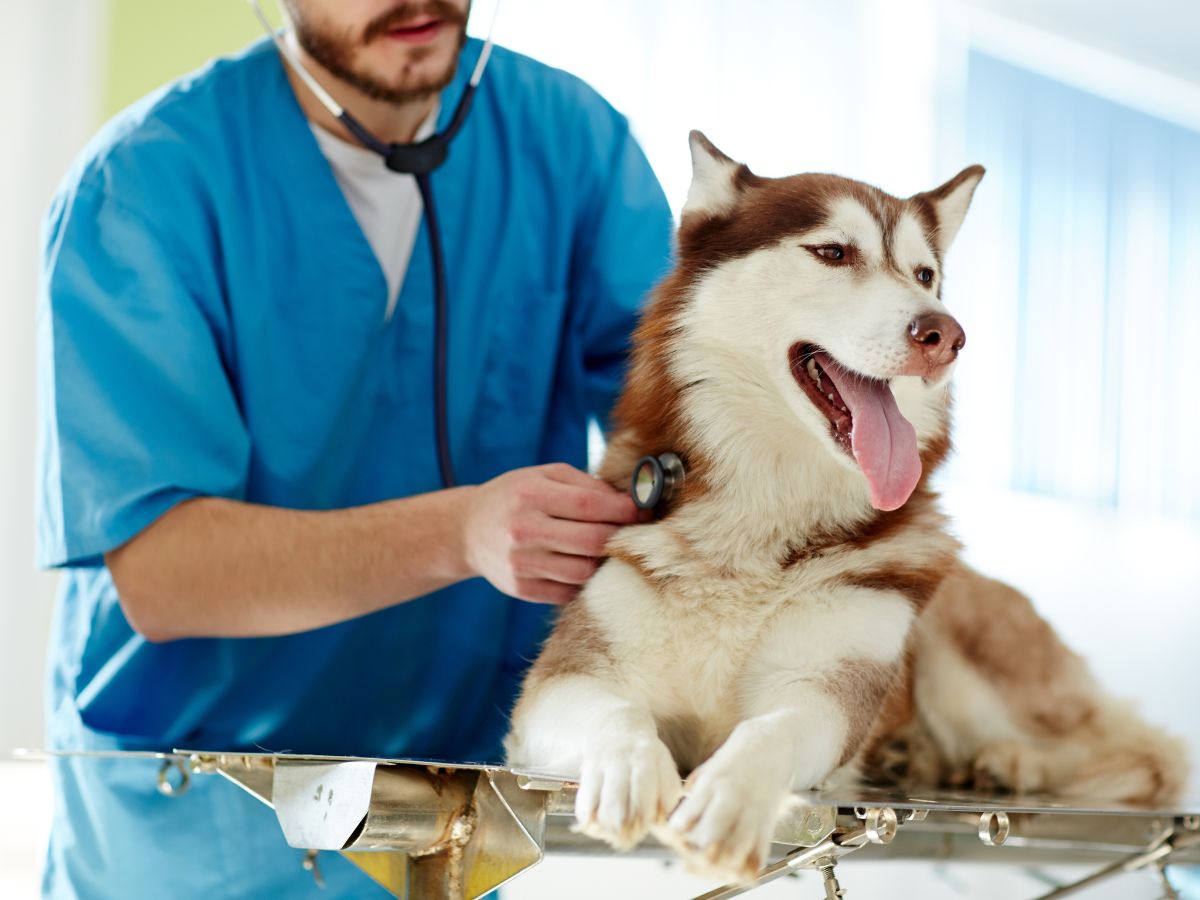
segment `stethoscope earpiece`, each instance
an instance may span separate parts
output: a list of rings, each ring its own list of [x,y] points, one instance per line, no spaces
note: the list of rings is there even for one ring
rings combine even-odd
[[[641,458],[635,466],[631,483],[631,495],[636,505],[641,509],[654,509],[660,505],[673,499],[678,493],[683,483],[685,472],[683,462],[676,454],[668,452],[657,456],[648,455]]]

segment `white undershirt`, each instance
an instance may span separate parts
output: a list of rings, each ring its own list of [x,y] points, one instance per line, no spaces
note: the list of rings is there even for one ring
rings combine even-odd
[[[422,214],[420,195],[414,176],[389,171],[379,155],[358,145],[342,140],[310,121],[310,127],[324,156],[331,165],[335,178],[372,249],[385,276],[388,292],[385,320],[392,316],[411,256]],[[418,129],[414,141],[419,141],[434,133],[438,112],[436,107]]]

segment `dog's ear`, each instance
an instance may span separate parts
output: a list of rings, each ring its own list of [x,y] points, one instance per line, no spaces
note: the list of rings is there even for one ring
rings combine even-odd
[[[938,253],[944,255],[958,232],[967,212],[975,189],[985,173],[985,169],[978,164],[966,168],[944,184],[932,190],[915,195],[912,199],[927,202],[932,206],[937,222],[937,228],[934,234],[934,239]]]
[[[734,206],[741,189],[737,177],[741,166],[722,152],[700,131],[692,130],[689,139],[693,169],[693,176],[682,212],[684,216],[693,213],[716,215],[726,212]]]

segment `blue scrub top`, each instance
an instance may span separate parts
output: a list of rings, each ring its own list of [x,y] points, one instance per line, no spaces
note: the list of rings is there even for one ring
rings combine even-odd
[[[334,509],[435,490],[439,486],[432,406],[433,301],[428,237],[422,224],[396,310],[388,322],[386,280],[312,135],[272,45],[263,41],[149,97],[111,122],[78,160],[54,200],[46,224],[38,327],[40,410],[38,540],[40,565],[64,568],[51,645],[48,743],[62,749],[220,748],[481,761],[497,760],[513,694],[548,625],[548,608],[508,599],[479,578],[340,626],[287,637],[148,643],[129,628],[102,557],[188,497],[216,496],[297,509]],[[553,461],[585,465],[588,421],[606,418],[619,386],[637,307],[668,265],[670,216],[664,196],[625,119],[576,78],[497,47],[447,163],[432,176],[446,251],[450,311],[449,429],[458,479],[475,484],[517,467]],[[154,793],[155,764],[72,759],[55,764],[59,794],[45,891],[52,896],[300,896],[312,885],[297,852],[284,847],[271,811],[218,778],[202,778],[178,800]],[[372,884],[339,859],[326,864],[331,896],[363,896]],[[470,40],[441,107],[443,128],[481,48]]]

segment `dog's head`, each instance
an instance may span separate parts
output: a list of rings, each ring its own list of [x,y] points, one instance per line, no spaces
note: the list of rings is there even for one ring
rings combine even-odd
[[[776,179],[758,177],[720,152],[701,133],[693,132],[691,142],[694,172],[678,235],[679,266],[673,278],[675,294],[670,330],[679,339],[670,349],[670,369],[677,386],[708,385],[702,395],[733,397],[742,429],[752,420],[786,441],[800,428],[845,469],[865,476],[872,506],[885,511],[903,506],[922,476],[921,450],[945,434],[949,373],[966,340],[962,328],[940,302],[943,258],[962,221],[984,169],[974,165],[934,190],[900,200],[866,184],[831,175],[808,174]],[[731,403],[693,426],[713,432],[717,418],[730,415]],[[705,418],[698,401],[691,403],[693,417]]]

